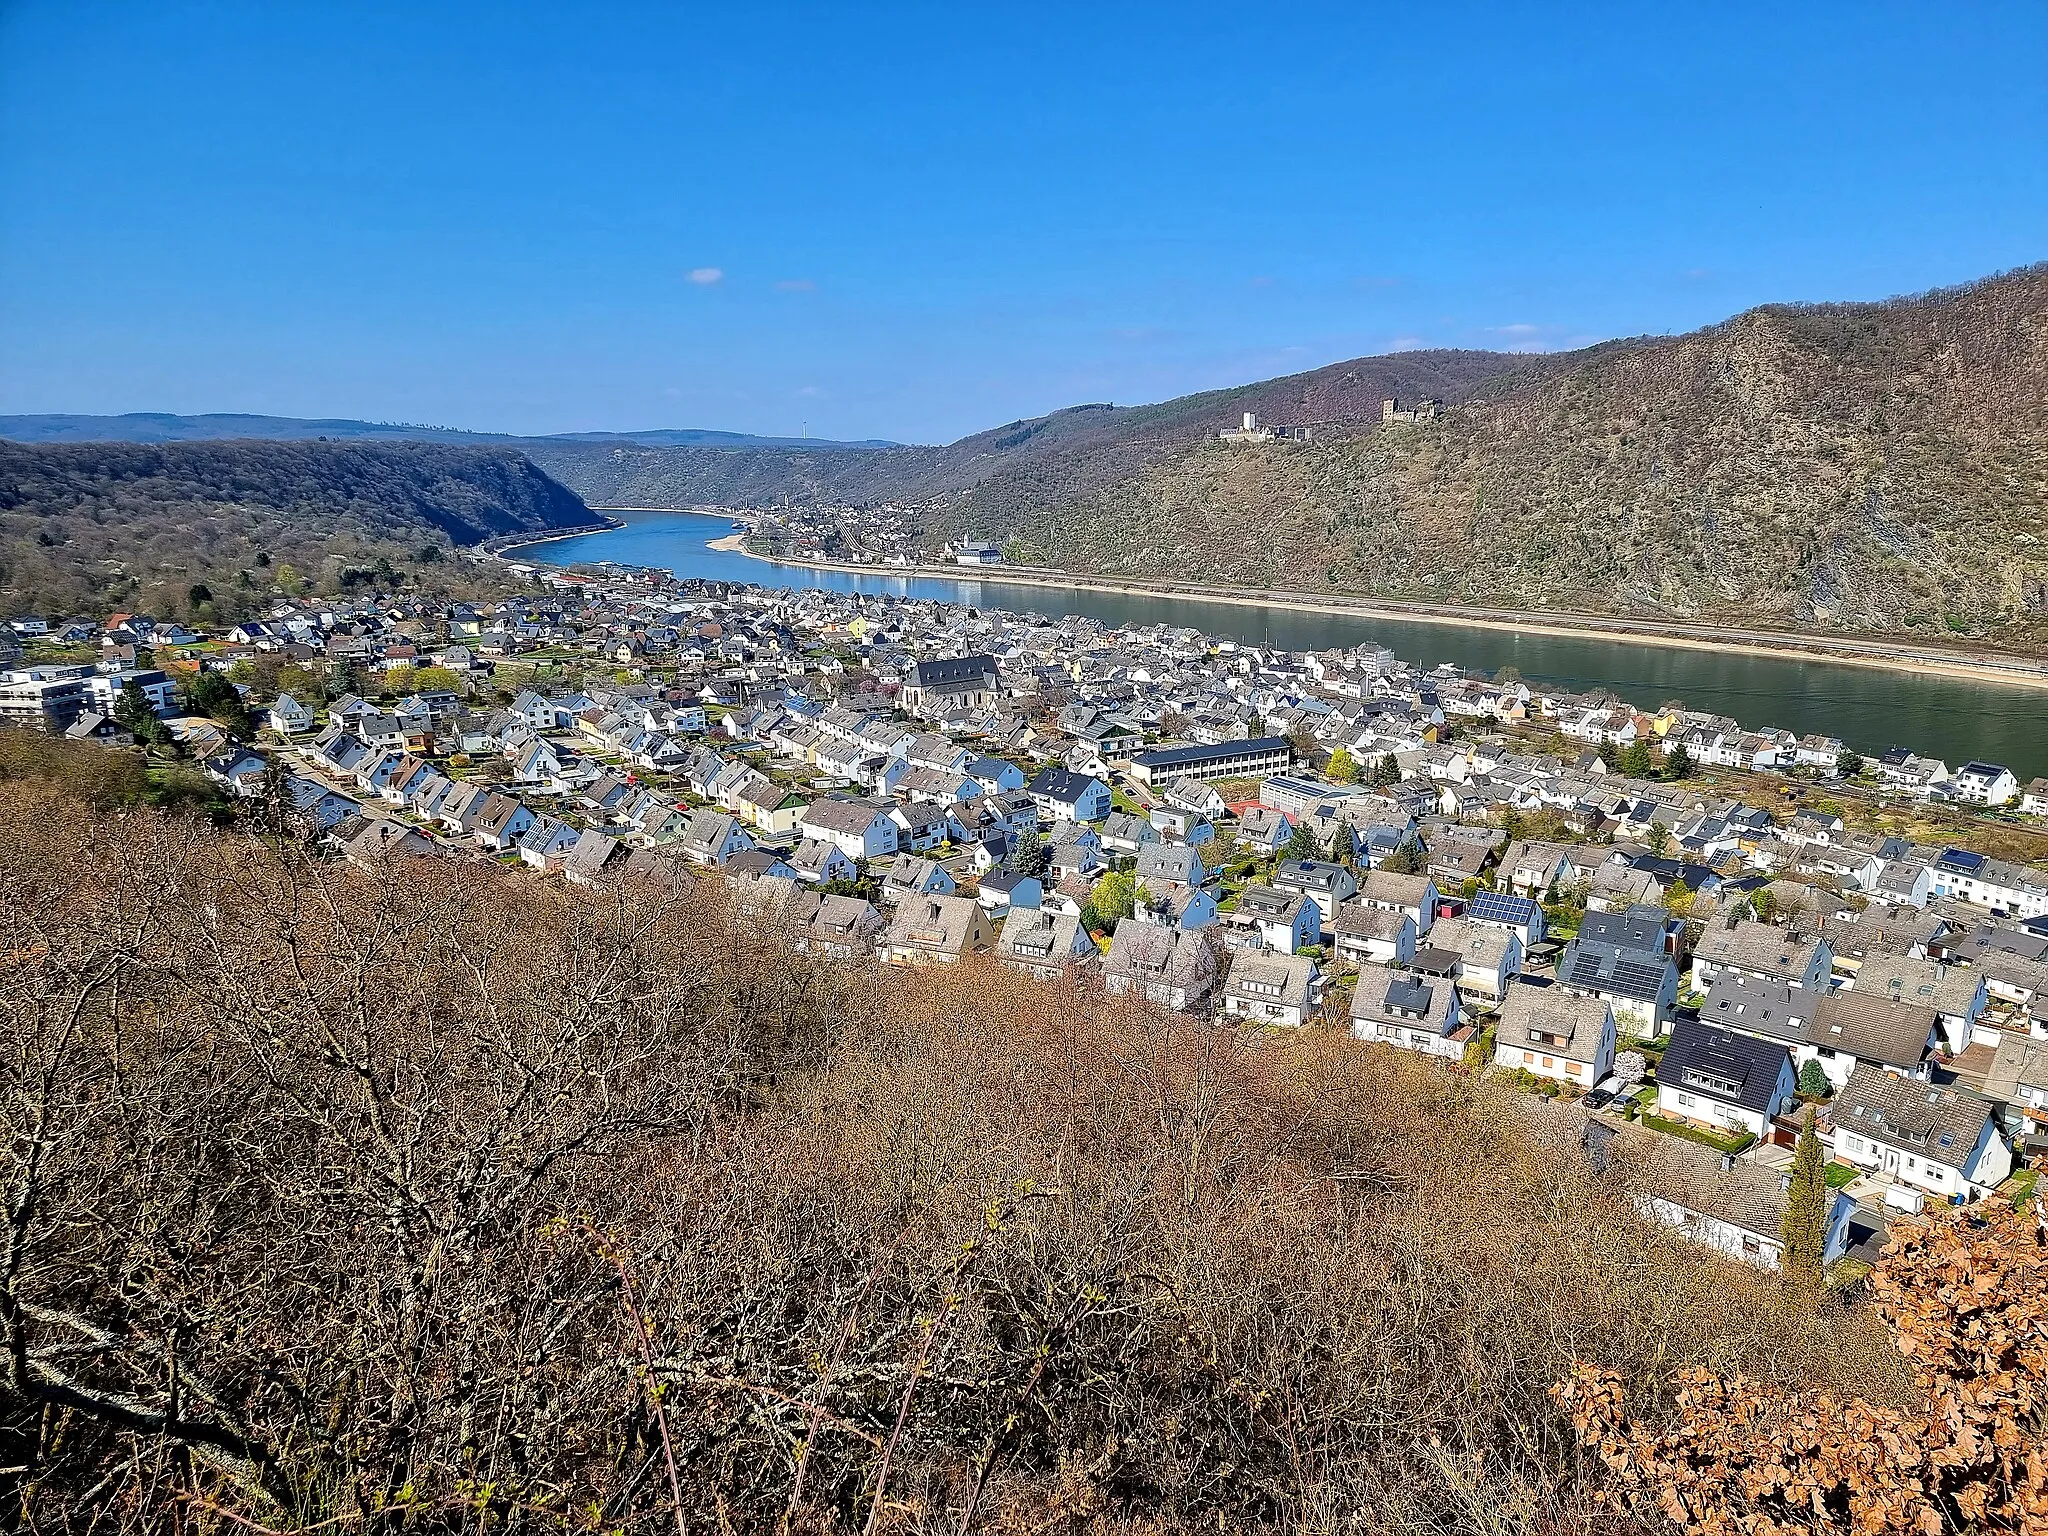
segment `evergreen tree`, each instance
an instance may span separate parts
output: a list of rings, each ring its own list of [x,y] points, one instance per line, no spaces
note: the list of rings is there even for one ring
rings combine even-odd
[[[1684,780],[1691,777],[1695,769],[1695,764],[1687,748],[1681,743],[1672,748],[1665,760],[1665,772],[1671,780]]]
[[[1401,775],[1397,760],[1391,752],[1384,755],[1376,762],[1373,777],[1373,786],[1383,789],[1391,788],[1400,783]]]
[[[192,713],[206,716],[216,721],[237,737],[246,740],[254,733],[253,720],[239,691],[226,675],[217,671],[206,670],[199,673],[185,687],[186,708]]]
[[[1349,823],[1340,823],[1333,835],[1331,851],[1332,861],[1349,865],[1354,863],[1357,853],[1356,835]]]
[[[1825,1098],[1831,1095],[1832,1087],[1824,1069],[1817,1060],[1809,1060],[1799,1070],[1797,1085],[1799,1092],[1811,1098]]]
[[[1647,742],[1639,740],[1631,743],[1621,754],[1620,761],[1621,771],[1630,779],[1646,779],[1652,774],[1654,763],[1651,748]]]
[[[1821,1283],[1826,1240],[1828,1204],[1824,1156],[1814,1128],[1814,1111],[1810,1106],[1797,1142],[1782,1227],[1785,1273],[1790,1283],[1802,1289],[1817,1289]]]
[[[1312,860],[1320,857],[1321,851],[1314,834],[1305,823],[1297,823],[1285,850],[1284,857],[1294,860]]]
[[[161,727],[154,708],[139,682],[131,679],[124,683],[113,709],[113,719],[141,744],[153,744],[161,735]]]
[[[1845,748],[1838,755],[1836,765],[1837,774],[1844,778],[1855,778],[1863,772],[1866,763],[1860,754]]]

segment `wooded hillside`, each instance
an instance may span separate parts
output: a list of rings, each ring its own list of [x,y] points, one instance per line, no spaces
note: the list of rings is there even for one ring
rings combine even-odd
[[[588,524],[593,519],[581,500],[513,450],[418,443],[222,441],[150,445],[108,444],[26,445],[0,441],[0,611],[99,616],[119,606],[166,616],[207,611],[227,619],[285,590],[336,589],[357,573],[378,577],[495,536]]]
[[[1912,1384],[1878,1323],[1859,1308],[1810,1299],[1643,1222],[1625,1177],[1593,1174],[1570,1126],[1482,1080],[1320,1030],[1260,1036],[1162,1015],[977,963],[920,974],[800,955],[771,918],[732,908],[715,887],[585,890],[513,870],[428,860],[368,872],[310,860],[298,847],[134,809],[104,821],[33,775],[0,792],[0,1058],[0,1186],[12,1224],[0,1298],[9,1373],[0,1394],[8,1522],[39,1531],[573,1530],[1490,1532],[1490,1536],[1630,1529],[1594,1503],[1605,1478],[1552,1389],[1594,1360],[1655,1420],[1687,1367],[1912,1406]]]

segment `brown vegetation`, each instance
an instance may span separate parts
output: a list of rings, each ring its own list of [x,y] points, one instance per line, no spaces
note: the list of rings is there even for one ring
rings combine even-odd
[[[1795,1299],[1773,1281],[1645,1227],[1621,1184],[1589,1174],[1574,1136],[1481,1081],[1319,1031],[1255,1040],[972,964],[920,976],[810,960],[714,888],[584,890],[496,869],[429,860],[365,873],[142,809],[98,820],[58,787],[20,779],[1,786],[0,1111],[7,1250],[0,1265],[0,1452],[11,1524],[62,1530],[1314,1530],[1546,1532],[1619,1528],[1590,1498],[1598,1471],[1548,1390],[1582,1359],[1606,1361],[1653,1415],[1686,1368],[1847,1393],[1891,1375],[1880,1335],[1854,1307]]]
[[[233,620],[266,607],[274,595],[375,586],[392,589],[431,566],[437,585],[479,581],[479,573],[451,571],[444,559],[451,546],[476,544],[495,535],[588,523],[592,516],[577,498],[512,450],[411,443],[229,441],[168,444],[0,444],[0,607],[16,612],[99,617],[115,607],[200,620]]]
[[[1876,1307],[1913,1370],[1922,1399],[1903,1409],[1824,1391],[1784,1391],[1709,1370],[1687,1372],[1674,1423],[1661,1429],[1630,1422],[1625,1388],[1614,1374],[1586,1366],[1560,1391],[1583,1435],[1615,1473],[1614,1503],[1633,1514],[1661,1513],[1675,1528],[1705,1536],[1790,1536],[1806,1532],[2041,1532],[2048,1523],[2048,1234],[2038,1207],[1997,1203],[1898,1225],[1871,1282]]]

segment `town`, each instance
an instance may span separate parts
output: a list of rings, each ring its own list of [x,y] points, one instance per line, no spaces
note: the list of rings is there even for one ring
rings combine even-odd
[[[410,596],[278,602],[268,617],[206,635],[140,615],[11,623],[14,662],[0,677],[0,723],[112,746],[146,744],[193,762],[229,805],[267,808],[317,845],[358,864],[416,856],[488,859],[576,882],[723,880],[730,898],[820,956],[923,968],[984,956],[1018,971],[1248,1028],[1323,1027],[1517,1083],[1538,1103],[1577,1106],[1593,1156],[1662,1132],[1670,1169],[1649,1214],[1733,1257],[1776,1268],[1794,1148],[1809,1119],[1828,1156],[1827,1261],[1875,1254],[1889,1214],[2031,1184],[2048,1121],[2048,872],[1878,823],[1939,815],[2024,839],[2048,823],[2048,782],[1899,749],[1866,761],[1843,744],[1690,712],[1543,693],[1515,677],[1416,671],[1379,646],[1296,654],[1161,626],[1126,629],[890,597],[719,584],[618,567],[566,571],[513,561],[533,595],[493,604],[432,603]]]

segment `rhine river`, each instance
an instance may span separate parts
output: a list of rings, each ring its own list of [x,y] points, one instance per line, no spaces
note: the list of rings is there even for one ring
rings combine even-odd
[[[1532,686],[1580,691],[1603,687],[1646,710],[1670,700],[1732,717],[1748,727],[1773,726],[1839,738],[1867,756],[1900,744],[1958,766],[1972,757],[2004,763],[2024,781],[2048,772],[2048,695],[2029,689],[1856,666],[1715,652],[1603,638],[1520,633],[1509,627],[1331,614],[1176,597],[1105,593],[965,577],[897,576],[780,565],[706,546],[733,530],[726,518],[689,513],[628,512],[626,527],[525,547],[515,557],[563,565],[599,561],[668,569],[680,577],[886,594],[1053,616],[1084,614],[1114,625],[1163,623],[1190,627],[1210,635],[1295,650],[1347,647],[1371,640],[1426,668],[1445,662],[1490,673],[1512,664]]]

